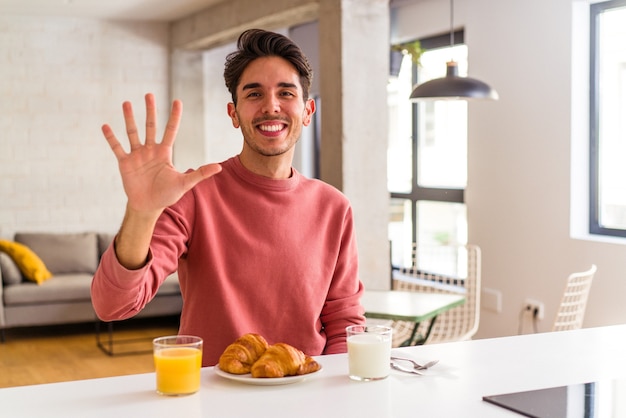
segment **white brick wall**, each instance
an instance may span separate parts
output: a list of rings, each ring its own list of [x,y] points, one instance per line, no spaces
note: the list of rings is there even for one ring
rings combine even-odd
[[[120,104],[125,100],[133,101],[139,127],[144,124],[143,95],[148,92],[156,93],[159,109],[160,127],[164,126],[169,106],[169,74],[168,25],[163,23],[111,22],[81,19],[0,16],[0,238],[11,239],[15,231],[48,231],[65,232],[90,230],[115,232],[121,222],[125,201],[115,159],[100,131],[101,124],[110,123],[121,141],[126,141]]]

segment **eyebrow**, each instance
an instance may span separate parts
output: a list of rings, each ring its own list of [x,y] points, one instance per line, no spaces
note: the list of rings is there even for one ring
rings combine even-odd
[[[251,83],[245,84],[242,88],[242,90],[246,91],[245,90],[257,88],[261,87],[261,84],[257,82],[253,82],[255,83]],[[278,85],[279,87],[288,88],[293,88],[297,89],[297,85],[293,83],[283,82],[279,82]]]

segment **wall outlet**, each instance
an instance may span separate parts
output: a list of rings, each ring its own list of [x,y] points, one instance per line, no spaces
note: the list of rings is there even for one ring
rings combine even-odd
[[[531,318],[534,314],[538,320],[544,319],[544,313],[545,308],[543,303],[534,299],[528,298],[524,301],[523,310],[526,312],[530,312]]]

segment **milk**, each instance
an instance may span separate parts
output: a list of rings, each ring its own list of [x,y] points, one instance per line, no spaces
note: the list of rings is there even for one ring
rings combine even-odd
[[[349,377],[355,380],[371,380],[384,379],[389,375],[390,367],[391,345],[391,331],[380,333],[375,332],[363,332],[347,336],[349,367]],[[381,327],[367,327],[376,329]]]

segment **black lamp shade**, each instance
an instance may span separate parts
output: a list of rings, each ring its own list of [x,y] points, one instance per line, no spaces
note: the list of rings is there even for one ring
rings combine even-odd
[[[461,99],[470,100],[474,99],[478,100],[483,99],[498,100],[499,97],[497,92],[487,84],[479,80],[467,77],[462,77],[458,76],[458,67],[456,62],[451,61],[447,63],[447,71],[445,77],[431,80],[416,86],[410,96],[410,100],[414,101],[425,100],[456,100]]]

